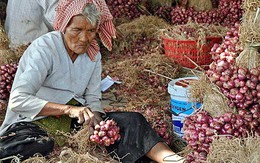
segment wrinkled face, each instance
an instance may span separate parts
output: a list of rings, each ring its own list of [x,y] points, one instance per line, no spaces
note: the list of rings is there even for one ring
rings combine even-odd
[[[96,26],[92,25],[85,17],[81,15],[77,15],[77,16],[72,17],[68,25],[65,29],[64,36],[65,45],[68,52],[70,54],[76,53],[77,54],[81,54],[85,53],[89,46],[96,36]]]

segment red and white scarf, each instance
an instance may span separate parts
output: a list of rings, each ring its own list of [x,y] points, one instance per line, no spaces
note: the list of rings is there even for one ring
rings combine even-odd
[[[109,10],[105,0],[59,0],[59,3],[56,9],[56,14],[54,22],[54,29],[58,31],[64,32],[67,25],[73,16],[77,15],[82,13],[86,5],[90,3],[95,5],[97,10],[101,13],[101,15],[97,28],[98,34],[104,46],[110,51],[112,50],[112,39],[117,37],[116,36],[116,30],[112,21],[113,17]],[[90,56],[94,56],[98,53],[100,49],[96,40],[93,40],[93,41],[87,51],[87,52]]]

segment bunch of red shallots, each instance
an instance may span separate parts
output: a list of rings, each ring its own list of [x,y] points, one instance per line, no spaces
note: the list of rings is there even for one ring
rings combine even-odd
[[[120,128],[118,127],[116,122],[113,120],[107,120],[105,121],[101,121],[99,124],[95,125],[94,130],[94,134],[90,136],[90,139],[91,141],[101,145],[108,146],[115,143],[115,141],[116,141],[120,139],[120,135],[119,132]]]

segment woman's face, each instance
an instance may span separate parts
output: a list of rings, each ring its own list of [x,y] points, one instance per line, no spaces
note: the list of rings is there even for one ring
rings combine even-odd
[[[92,25],[85,17],[81,15],[77,15],[77,16],[72,17],[68,25],[65,29],[64,36],[64,40],[66,48],[69,54],[73,54],[74,53],[78,54],[82,54],[86,52],[91,43],[94,39],[96,36],[96,26]]]

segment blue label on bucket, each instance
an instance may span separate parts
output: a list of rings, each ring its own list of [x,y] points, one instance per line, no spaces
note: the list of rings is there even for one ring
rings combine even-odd
[[[182,137],[183,135],[183,130],[182,132],[183,128],[183,123],[182,123],[179,121],[173,121],[173,129],[175,133],[176,134],[177,134]]]
[[[194,111],[194,109],[199,108],[201,107],[201,103],[197,102],[193,102],[181,101],[173,99],[171,99],[171,110],[176,113],[179,114],[181,113],[189,115],[193,113]]]
[[[184,118],[188,115],[180,114],[181,115],[177,116],[172,115],[172,120],[174,133],[180,136],[181,137],[182,137],[184,133],[183,128],[183,122]]]
[[[191,115],[194,111],[194,109],[199,109],[201,107],[201,103],[197,102],[193,102],[181,101],[173,99],[171,99],[171,108],[173,112],[174,112],[179,115],[172,115],[172,120],[174,133],[180,136],[181,137],[183,137],[184,132],[183,129],[183,122],[186,116],[187,116]]]

